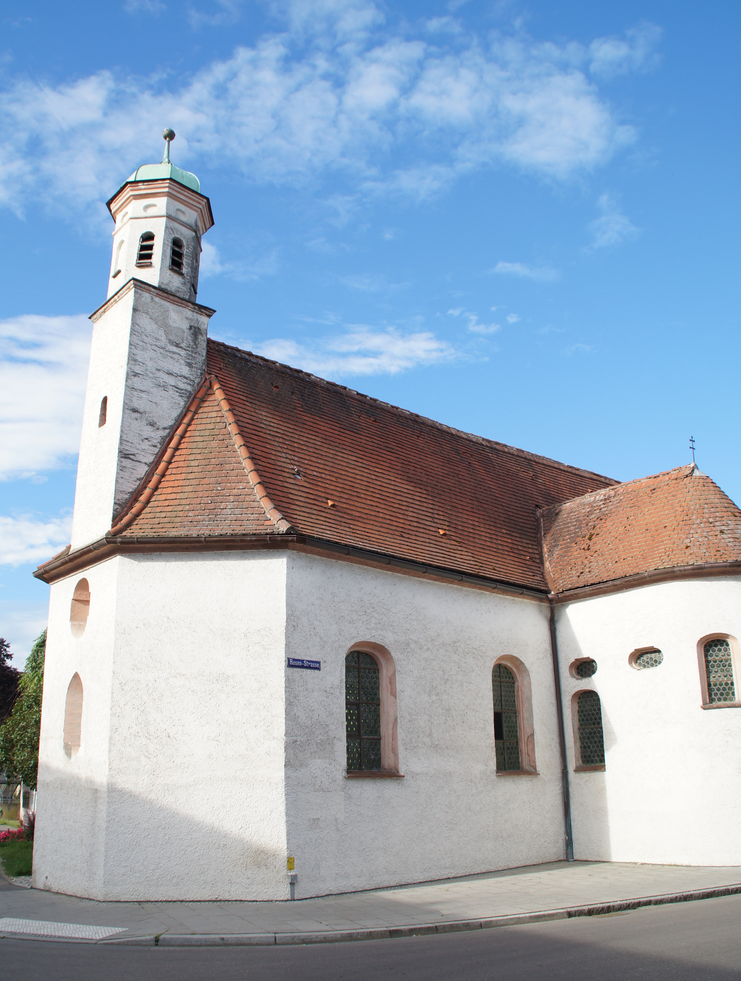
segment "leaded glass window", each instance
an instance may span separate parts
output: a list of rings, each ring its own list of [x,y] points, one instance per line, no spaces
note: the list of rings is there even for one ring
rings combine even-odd
[[[497,771],[521,770],[518,726],[516,680],[513,673],[505,664],[496,664],[492,672],[496,766]]]
[[[706,642],[704,646],[704,653],[707,683],[708,703],[714,703],[735,702],[736,698],[733,674],[733,664],[730,644],[727,639],[715,638]]]
[[[651,668],[658,666],[663,662],[663,654],[660,650],[656,649],[655,650],[645,651],[637,655],[634,662],[634,667],[639,670]]]
[[[581,661],[576,667],[575,672],[576,676],[583,679],[591,677],[597,672],[597,661],[591,659]]]
[[[583,766],[599,765],[605,763],[604,743],[600,699],[598,694],[593,691],[585,691],[578,694],[577,705],[577,723],[579,743],[580,761]]]
[[[380,678],[379,666],[371,655],[358,651],[352,651],[346,657],[346,715],[347,769],[351,771],[381,770]]]

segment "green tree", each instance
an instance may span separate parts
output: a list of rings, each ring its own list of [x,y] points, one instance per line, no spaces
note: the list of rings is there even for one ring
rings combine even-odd
[[[46,629],[34,643],[19,683],[19,692],[10,716],[0,727],[0,767],[10,779],[22,780],[24,784],[32,789],[36,789],[38,764],[38,756],[46,633]]]
[[[10,714],[17,695],[20,672],[8,663],[11,657],[10,644],[4,638],[0,637],[0,726]]]

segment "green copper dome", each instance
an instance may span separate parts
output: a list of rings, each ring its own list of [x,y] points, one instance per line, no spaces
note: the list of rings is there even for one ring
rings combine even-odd
[[[162,133],[166,143],[165,153],[161,163],[155,164],[146,164],[139,167],[129,178],[127,182],[172,179],[193,190],[200,193],[200,183],[198,178],[193,174],[177,167],[171,163],[169,158],[170,144],[175,137],[174,130],[167,129]]]
[[[170,163],[163,162],[158,164],[146,164],[141,166],[129,177],[127,181],[142,181],[168,179],[174,180],[200,193],[200,183],[198,178],[192,173],[185,171]]]

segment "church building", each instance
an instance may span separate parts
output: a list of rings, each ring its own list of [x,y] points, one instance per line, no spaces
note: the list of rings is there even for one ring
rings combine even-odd
[[[207,338],[212,310],[197,300],[201,240],[214,220],[197,178],[170,163],[168,130],[164,162],[139,167],[107,203],[115,224],[107,300],[92,315],[93,331],[70,546],[35,572],[51,589],[42,722],[33,880],[35,887],[102,900],[283,900],[418,882],[567,859],[741,866],[741,510],[694,464],[625,483],[457,430],[301,371]]]

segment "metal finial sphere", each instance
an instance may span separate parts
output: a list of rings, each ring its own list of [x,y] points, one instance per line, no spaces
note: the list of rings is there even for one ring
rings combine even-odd
[[[174,131],[170,128],[166,128],[163,132],[162,137],[167,141],[172,141],[176,135]]]

